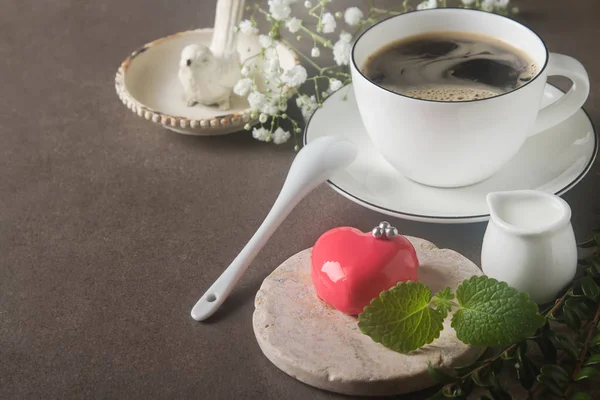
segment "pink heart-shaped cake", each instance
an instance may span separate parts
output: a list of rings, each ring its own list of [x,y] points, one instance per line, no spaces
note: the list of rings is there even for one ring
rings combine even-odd
[[[414,248],[410,242],[386,222],[382,222],[378,227],[367,233],[351,227],[339,227],[326,232],[316,241],[311,254],[311,275],[318,297],[330,305],[347,314],[356,315],[384,290],[391,288],[401,281],[416,281],[419,262]]]

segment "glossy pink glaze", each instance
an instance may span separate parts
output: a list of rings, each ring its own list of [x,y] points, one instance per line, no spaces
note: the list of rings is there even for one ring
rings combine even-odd
[[[400,235],[391,239],[376,239],[372,235],[350,227],[339,227],[326,232],[316,241],[311,254],[311,275],[318,296],[328,304],[347,314],[356,315],[384,290],[391,288],[401,281],[416,281],[419,262],[414,248],[408,240]]]

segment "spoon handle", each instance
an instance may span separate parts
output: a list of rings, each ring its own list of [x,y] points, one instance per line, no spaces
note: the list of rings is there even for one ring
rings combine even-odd
[[[285,182],[279,195],[267,216],[254,235],[230,265],[196,303],[191,312],[192,318],[197,321],[202,321],[210,317],[221,305],[226,299],[235,285],[259,252],[279,226],[299,202],[316,187],[328,179],[336,171],[349,165],[356,158],[357,150],[355,145],[346,140],[330,136],[325,136],[316,139],[307,145],[298,153],[291,166]]]

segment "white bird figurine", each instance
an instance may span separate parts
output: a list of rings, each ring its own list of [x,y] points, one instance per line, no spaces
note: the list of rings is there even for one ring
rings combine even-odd
[[[184,98],[187,106],[192,106],[198,103],[209,106],[217,104],[220,110],[228,110],[230,106],[230,97],[236,84],[241,77],[240,57],[237,51],[220,57],[215,56],[208,47],[196,44],[185,46],[182,52],[179,67],[179,78],[184,89]]]

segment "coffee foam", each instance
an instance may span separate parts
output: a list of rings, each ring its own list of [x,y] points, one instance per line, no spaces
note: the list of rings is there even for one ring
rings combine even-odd
[[[493,97],[502,93],[500,93],[485,89],[465,87],[459,87],[445,86],[447,87],[424,88],[420,88],[409,90],[392,90],[398,93],[411,97],[425,100],[444,101],[452,102],[453,101],[469,101],[483,99]]]
[[[443,101],[470,101],[484,99],[494,97],[504,93],[505,92],[489,90],[487,86],[481,88],[465,86],[439,86],[427,88],[421,88],[409,89],[397,87],[392,87],[392,85],[381,85],[387,89],[406,96],[424,100]],[[537,67],[533,64],[528,66],[525,72],[521,74],[522,82],[527,82],[537,75]]]

